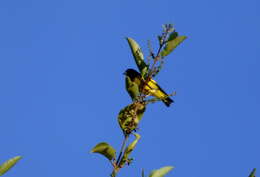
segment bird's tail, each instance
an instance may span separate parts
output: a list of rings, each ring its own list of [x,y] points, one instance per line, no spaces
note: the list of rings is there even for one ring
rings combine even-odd
[[[171,103],[175,102],[169,97],[165,98],[164,100],[162,100],[167,107],[169,107]]]

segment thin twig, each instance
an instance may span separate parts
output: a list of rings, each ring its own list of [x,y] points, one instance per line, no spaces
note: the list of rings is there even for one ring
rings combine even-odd
[[[113,168],[114,166],[114,168],[110,176],[113,177],[115,177],[120,168],[119,166],[123,152],[124,152],[125,146],[128,139],[129,135],[125,135],[122,145],[120,150],[120,154],[119,154],[118,158],[115,163],[112,163],[111,161]]]
[[[122,154],[125,148],[126,143],[128,139],[129,135],[126,135],[123,141],[120,151],[120,153],[116,162],[117,167],[118,166],[120,162]]]
[[[164,31],[162,35],[161,38],[162,36],[162,41],[159,46],[157,53],[155,57],[153,57],[154,61],[152,66],[149,70],[149,72],[147,78],[148,81],[147,82],[151,79],[155,71],[155,68],[156,62],[160,60],[161,58],[160,53],[162,49],[165,45],[167,43],[166,39],[167,41],[167,36],[169,35],[170,31],[170,26],[168,27],[166,27],[165,33]]]

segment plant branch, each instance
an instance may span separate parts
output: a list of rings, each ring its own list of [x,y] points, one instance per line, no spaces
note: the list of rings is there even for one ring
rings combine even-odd
[[[128,140],[129,135],[125,135],[125,137],[122,144],[118,158],[116,162],[117,167],[118,166],[120,162],[122,154],[123,154],[127,140]]]
[[[149,68],[149,72],[147,76],[146,81],[148,82],[156,72],[155,68],[157,61],[159,61],[161,58],[160,53],[163,48],[167,42],[167,37],[171,31],[172,26],[171,28],[171,26],[166,26],[166,28],[161,37],[161,42],[160,42],[158,50],[156,55],[155,57],[153,53],[150,53],[150,54],[153,58],[154,61],[150,69]]]
[[[126,145],[126,143],[128,139],[129,135],[125,135],[122,145],[120,151],[119,155],[116,161],[114,162],[116,163],[112,163],[112,165],[114,168],[110,176],[113,177],[115,177],[120,168],[119,166],[121,159],[123,153]]]

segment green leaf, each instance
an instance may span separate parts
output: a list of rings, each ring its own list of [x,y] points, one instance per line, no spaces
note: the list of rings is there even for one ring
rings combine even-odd
[[[112,160],[116,158],[116,152],[114,148],[107,143],[106,142],[102,142],[98,144],[90,151],[93,153],[98,153],[103,155],[110,160]]]
[[[142,76],[145,76],[146,75],[148,71],[148,67],[146,63],[144,61],[144,56],[141,50],[141,49],[138,44],[134,39],[130,38],[126,38],[130,47],[134,58],[137,66]]]
[[[163,177],[165,175],[175,167],[170,166],[166,166],[164,167],[163,167],[157,170],[154,170],[150,173],[149,177]]]
[[[131,152],[132,152],[135,147],[137,143],[141,137],[139,134],[135,133],[133,133],[135,137],[135,140],[127,147],[125,151],[128,156]]]
[[[124,154],[119,164],[119,166],[123,166],[127,161],[128,163],[129,158],[128,158],[131,153],[134,149],[141,136],[139,134],[135,133],[133,133],[135,137],[135,140],[125,149]]]
[[[249,177],[256,177],[255,172],[256,174],[256,168],[254,168],[250,174]]]
[[[163,57],[164,57],[168,55],[181,43],[188,37],[184,36],[177,36],[177,33],[175,32],[173,32],[169,37],[168,41],[167,41],[165,46],[163,50],[162,50],[160,54],[162,58]]]
[[[2,164],[0,166],[0,176],[4,174],[14,166],[22,157],[21,156],[18,156],[14,157],[8,160]]]
[[[125,136],[129,134],[134,130],[136,129],[140,121],[141,120],[146,108],[144,103],[139,102],[135,102],[127,106],[121,110],[120,111],[118,115],[118,122]]]

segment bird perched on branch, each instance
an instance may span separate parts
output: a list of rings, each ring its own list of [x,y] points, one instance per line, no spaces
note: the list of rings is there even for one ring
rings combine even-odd
[[[140,93],[142,93],[146,95],[151,95],[163,101],[164,105],[165,104],[168,108],[172,102],[173,104],[173,100],[168,96],[166,92],[164,92],[156,82],[152,79],[146,81],[141,75],[140,73],[133,69],[127,69],[124,73],[126,76],[126,89],[133,100],[137,100],[140,95]]]

